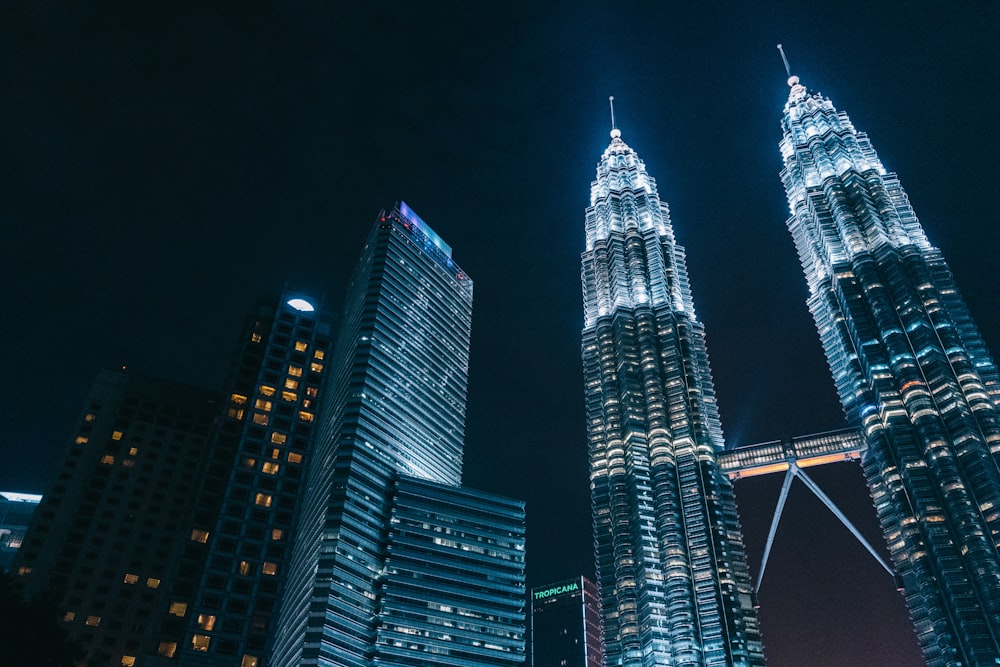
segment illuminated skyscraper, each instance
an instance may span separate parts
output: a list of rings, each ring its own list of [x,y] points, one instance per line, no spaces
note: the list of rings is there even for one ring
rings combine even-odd
[[[929,243],[896,175],[886,171],[866,135],[857,132],[846,114],[837,111],[828,98],[809,92],[792,76],[782,122],[783,181],[792,214],[787,223],[801,259],[809,289],[808,299],[847,418],[863,429],[868,443],[863,465],[896,572],[902,580],[907,603],[928,666],[994,665],[1000,653],[1000,432],[998,374],[939,250]]]
[[[659,200],[655,183],[634,150],[622,142],[620,130],[612,129],[611,142],[599,162],[586,215],[586,248],[581,257],[585,320],[582,343],[598,584],[602,600],[605,654],[607,666],[702,665],[763,665],[760,633],[732,487],[715,460],[724,445],[701,323],[695,315],[682,247],[675,243],[667,205]]]
[[[328,400],[320,416],[321,431],[312,462],[272,664],[368,667],[375,665],[515,665],[524,656],[524,512],[522,503],[461,489],[461,478],[473,283],[451,258],[451,248],[403,203],[378,217],[349,287],[338,341],[329,369]]]

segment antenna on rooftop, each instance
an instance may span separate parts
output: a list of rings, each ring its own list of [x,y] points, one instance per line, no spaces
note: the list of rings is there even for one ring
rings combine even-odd
[[[781,44],[778,44],[777,46],[785,67],[787,76],[791,77],[789,62],[788,61]]]
[[[609,101],[611,112],[612,130],[616,129],[615,121],[614,116],[614,110],[613,103],[614,97],[609,95]]]

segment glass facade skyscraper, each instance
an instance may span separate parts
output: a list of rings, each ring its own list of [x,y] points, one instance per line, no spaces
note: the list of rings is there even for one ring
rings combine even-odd
[[[808,301],[848,420],[863,429],[867,442],[863,466],[887,543],[928,666],[995,664],[1000,652],[1000,455],[999,376],[940,251],[929,243],[896,175],[885,170],[867,136],[856,131],[848,116],[792,78],[782,121],[783,181],[792,214],[787,222],[801,260],[809,290]]]
[[[419,667],[431,664],[442,667],[511,666],[524,664],[524,590],[525,522],[523,502],[473,490],[404,476],[398,479],[392,489],[392,505],[379,614],[380,619],[373,662],[374,666]]]
[[[676,244],[667,205],[659,199],[655,182],[642,161],[615,128],[599,163],[586,214],[586,248],[582,255],[584,322],[582,347],[598,582],[602,601],[605,660],[607,666],[702,665],[763,665],[763,651],[733,490],[715,459],[724,446],[701,322],[696,318],[682,247]]]
[[[456,665],[505,664],[510,656],[523,656],[523,507],[502,510],[521,517],[471,520],[472,507],[457,510],[446,503],[408,534],[410,477],[439,486],[442,496],[460,494],[473,283],[451,258],[451,248],[403,203],[379,216],[348,289],[338,342],[333,356],[316,453],[309,468],[306,494],[292,558],[292,570],[282,609],[273,665],[350,665],[429,664],[445,657],[442,635],[464,633],[444,607],[471,609],[459,583],[452,597],[442,585],[428,600],[409,600],[405,591],[430,575],[413,569],[403,554],[437,525],[443,529],[435,542],[438,577],[465,572],[486,589],[495,589],[493,597],[483,595],[464,623],[478,623],[491,641],[478,647],[481,662],[469,657]],[[481,571],[472,576],[460,549],[440,550],[477,532],[484,538]],[[520,522],[521,537],[507,534],[509,521]],[[407,606],[420,602],[424,610],[415,616]],[[511,542],[508,546],[486,547],[491,540]],[[517,601],[518,613],[513,613],[505,594]],[[511,502],[496,498],[497,512]],[[517,590],[500,593],[501,585]],[[447,538],[449,525],[458,532]]]

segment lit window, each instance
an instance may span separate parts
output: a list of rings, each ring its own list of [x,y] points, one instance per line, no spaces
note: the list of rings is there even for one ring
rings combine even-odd
[[[310,370],[314,372],[322,372],[323,370],[323,364],[316,362],[312,362],[310,365]]]
[[[155,578],[147,578],[146,583],[147,587],[154,588],[158,588],[161,583],[159,579]]]
[[[84,420],[87,422],[91,422],[95,421],[96,417],[93,413],[89,413],[85,415]]]
[[[63,619],[65,623],[66,622],[71,622],[76,619],[75,618],[76,614],[72,611],[67,611],[64,615]]]
[[[114,458],[113,456],[109,454],[105,454],[101,459],[101,463],[104,464],[110,465],[114,463]]]
[[[307,348],[307,343],[304,341],[296,341],[295,346],[295,351],[301,352],[306,350]]]
[[[281,454],[281,450],[277,448],[273,448],[271,452],[271,458],[277,460],[275,459],[279,459]]]
[[[255,402],[255,408],[266,412],[271,410],[272,406],[272,402],[262,399],[257,399]]]
[[[244,409],[230,408],[227,412],[227,417],[234,419],[239,420],[243,419]]]
[[[282,391],[282,399],[286,401],[293,402],[297,400],[297,394],[293,392],[287,391]]]
[[[135,656],[123,655],[121,659],[121,663],[120,664],[124,667],[134,667],[136,660]]]
[[[123,467],[134,467],[135,463],[135,459],[124,459],[122,463]]]
[[[267,425],[269,421],[267,414],[263,413],[254,413],[253,422],[259,425]]]
[[[306,392],[307,395],[315,398],[318,394],[318,389],[319,388],[310,386],[311,387],[307,387]]]
[[[187,603],[183,602],[172,602],[169,608],[169,615],[175,616],[183,618],[186,614],[187,607]]]
[[[280,470],[280,465],[276,463],[270,462],[264,462],[262,465],[262,472],[266,474],[270,474],[272,475],[278,473]]]
[[[129,450],[129,455],[132,456],[136,456],[139,450],[135,447],[131,447]]]
[[[170,658],[174,657],[178,645],[174,642],[161,642],[159,645],[157,650],[158,654],[166,657]]]
[[[241,667],[258,667],[258,657],[246,654],[242,657]]]
[[[322,350],[315,350],[314,354],[314,358],[315,358],[319,360],[323,360],[325,357],[325,352]]]
[[[299,411],[299,420],[306,422],[311,422],[315,419],[313,413],[304,411]]]
[[[294,390],[298,388],[299,384],[297,380],[290,378],[286,378],[283,386],[287,389]]]
[[[301,463],[303,458],[301,454],[293,452],[289,452],[287,456],[288,462],[293,463]]]
[[[301,377],[303,373],[303,369],[301,367],[290,365],[288,368],[288,375],[295,377]]]
[[[247,457],[248,458],[244,458],[243,463],[245,467],[251,468],[255,467],[256,463],[256,459],[255,458]]]
[[[255,497],[255,504],[266,507],[270,507],[272,502],[272,497],[269,495],[261,493],[257,493]]]
[[[111,435],[112,440],[118,441],[122,439],[123,435],[122,431],[115,430],[114,432],[113,430],[112,437]]]
[[[124,583],[129,584],[135,584],[138,580],[138,576],[130,573],[126,573],[123,579]]]
[[[260,394],[267,397],[273,396],[275,392],[275,388],[271,386],[265,385],[261,385],[260,390]]]
[[[98,627],[101,622],[101,616],[88,616],[86,620],[86,625],[93,627]]]
[[[198,627],[207,631],[211,631],[214,627],[216,619],[215,615],[203,614],[199,614],[197,618]]]
[[[271,443],[281,445],[285,444],[287,440],[287,435],[277,432],[272,432],[270,439]]]
[[[190,540],[202,543],[207,543],[210,534],[209,531],[202,530],[198,529],[192,529]]]
[[[253,332],[251,335],[251,341],[254,343],[259,343],[262,341],[262,337],[259,333]]]
[[[272,562],[264,562],[262,566],[262,573],[266,575],[276,575],[278,568],[277,564]]]
[[[235,393],[231,395],[231,400],[234,405],[242,405],[246,404],[247,400],[246,396]]]
[[[31,573],[32,569],[31,567],[27,566],[20,566],[18,569],[18,574],[24,576],[22,575],[27,575]]]
[[[272,529],[271,534],[271,541],[279,541],[283,538],[284,532],[282,529]]]
[[[75,444],[81,445],[83,444],[87,444],[89,440],[89,438],[84,436],[78,436],[75,440]]]
[[[194,651],[207,652],[210,644],[210,637],[203,635],[195,634],[192,639],[192,647]]]
[[[309,399],[304,399],[302,402],[302,406],[303,408],[307,408],[311,407],[312,401]]]
[[[238,571],[240,575],[248,575],[250,572],[250,564],[246,561],[239,561]]]

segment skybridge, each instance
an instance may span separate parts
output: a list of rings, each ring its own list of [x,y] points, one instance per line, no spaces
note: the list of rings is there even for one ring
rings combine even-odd
[[[754,591],[758,593],[775,535],[793,480],[797,478],[836,516],[891,577],[899,583],[893,570],[836,505],[805,472],[806,468],[825,464],[849,461],[860,461],[867,445],[862,433],[854,429],[846,429],[783,440],[775,440],[724,451],[718,457],[719,468],[734,481],[743,478],[770,474],[785,473],[784,480],[769,531]]]

